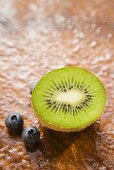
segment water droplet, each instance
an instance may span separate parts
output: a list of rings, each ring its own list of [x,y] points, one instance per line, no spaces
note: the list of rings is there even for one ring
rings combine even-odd
[[[112,71],[111,76],[113,79],[114,77],[114,71]]]
[[[105,71],[109,69],[109,66],[108,65],[104,65],[102,68],[103,71]]]
[[[95,47],[97,45],[96,41],[92,41],[89,46],[91,47]]]
[[[99,62],[98,57],[96,57],[90,62],[93,64],[97,64]]]
[[[72,42],[73,45],[76,45],[79,41],[79,39],[73,39]]]
[[[110,60],[112,56],[112,54],[110,53],[106,53],[105,56],[105,60]]]
[[[68,58],[67,59],[66,57],[65,62],[67,65],[73,65],[77,63],[72,60]]]
[[[37,11],[38,8],[37,5],[33,4],[35,3],[31,3],[27,6],[29,6],[30,10],[35,11]]]
[[[74,31],[73,31],[76,38],[80,38],[81,39],[85,38],[85,37],[84,33],[78,30],[79,29],[74,29]]]
[[[108,39],[111,39],[112,38],[112,34],[110,33],[108,33],[107,36]]]
[[[99,34],[101,32],[101,28],[100,27],[96,29],[95,32],[97,34]]]
[[[99,167],[99,170],[107,170],[107,167],[103,166]]]
[[[86,37],[85,36],[83,32],[79,32],[78,35],[78,37],[82,39]]]
[[[78,52],[80,50],[80,46],[78,45],[74,48],[73,48],[72,52]]]
[[[66,19],[63,15],[59,14],[55,14],[55,21],[58,26],[60,26],[64,24],[66,20]]]

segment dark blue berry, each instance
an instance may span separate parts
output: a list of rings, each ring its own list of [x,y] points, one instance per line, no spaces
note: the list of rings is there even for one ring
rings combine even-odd
[[[36,145],[40,140],[40,132],[36,127],[32,126],[30,127],[28,127],[23,130],[22,136],[24,140],[25,144],[32,146]]]
[[[31,95],[37,83],[37,81],[33,81],[35,82],[31,83],[30,88],[30,93]]]
[[[18,113],[11,113],[10,116],[9,114],[5,120],[5,123],[8,129],[11,131],[17,133],[15,132],[20,132],[23,128],[23,120],[22,116]]]

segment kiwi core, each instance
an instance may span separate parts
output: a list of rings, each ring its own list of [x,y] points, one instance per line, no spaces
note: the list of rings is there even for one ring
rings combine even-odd
[[[86,97],[85,93],[82,92],[78,90],[72,90],[74,89],[70,90],[66,92],[59,92],[59,94],[57,94],[57,96],[55,98],[56,101],[66,104],[71,104],[69,105],[75,106],[84,101]]]

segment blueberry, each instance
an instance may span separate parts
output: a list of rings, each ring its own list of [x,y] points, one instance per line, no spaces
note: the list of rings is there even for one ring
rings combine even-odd
[[[26,145],[34,146],[35,145],[39,142],[40,138],[40,132],[36,127],[32,126],[30,127],[28,127],[23,130],[22,136]]]
[[[14,133],[19,132],[22,130],[23,126],[23,120],[22,116],[18,113],[11,113],[10,116],[9,114],[5,120],[5,123],[7,127],[11,132],[16,132]]]
[[[31,95],[37,83],[37,81],[34,81],[34,82],[30,84],[30,93]]]

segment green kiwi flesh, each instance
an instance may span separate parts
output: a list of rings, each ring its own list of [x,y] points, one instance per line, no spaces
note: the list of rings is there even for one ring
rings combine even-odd
[[[85,128],[91,124],[103,113],[105,105],[106,99],[106,93],[103,85],[99,79],[91,73],[88,71],[82,68],[76,67],[67,67],[59,69],[50,72],[43,77],[36,85],[32,93],[32,105],[34,109],[36,114],[44,125],[52,129],[60,131],[64,131],[68,132],[73,131],[78,131]]]

